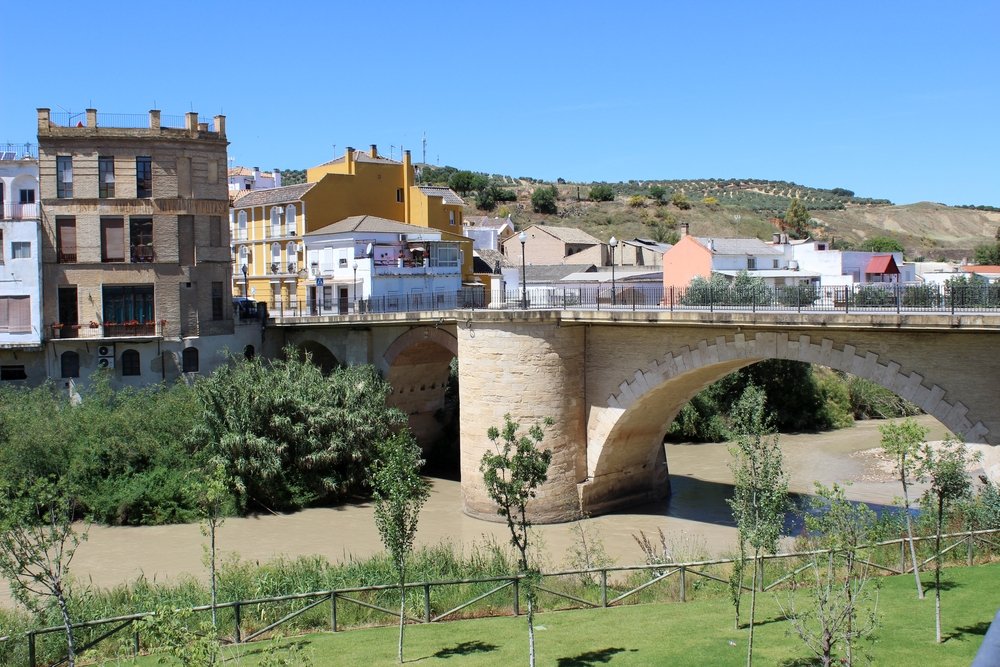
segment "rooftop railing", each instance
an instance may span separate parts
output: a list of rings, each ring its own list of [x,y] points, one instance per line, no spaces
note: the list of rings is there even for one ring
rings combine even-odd
[[[33,159],[37,160],[38,156],[38,148],[37,144],[27,143],[0,143],[0,160],[6,161],[9,160],[18,160]]]

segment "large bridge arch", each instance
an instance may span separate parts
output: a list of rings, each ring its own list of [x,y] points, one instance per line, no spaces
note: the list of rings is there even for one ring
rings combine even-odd
[[[782,359],[821,365],[862,377],[886,388],[913,403],[937,419],[954,433],[962,434],[968,442],[985,443],[994,439],[989,429],[953,392],[896,360],[891,348],[837,341],[826,335],[760,331],[701,339],[672,349],[622,380],[615,391],[603,397],[603,409],[593,410],[588,425],[587,480],[580,485],[581,511],[588,513],[599,513],[629,504],[663,497],[668,491],[662,439],[679,410],[702,388],[740,368],[768,359]]]

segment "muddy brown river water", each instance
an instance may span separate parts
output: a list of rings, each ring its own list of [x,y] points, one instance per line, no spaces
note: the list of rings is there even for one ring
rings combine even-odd
[[[621,565],[643,562],[642,553],[632,536],[641,530],[654,536],[662,528],[679,558],[700,555],[720,555],[734,550],[736,533],[726,501],[731,489],[730,457],[725,444],[673,444],[666,447],[673,493],[667,501],[622,512],[583,520],[588,536],[598,535],[608,555]],[[360,558],[382,551],[370,504],[352,504],[334,508],[312,509],[289,515],[227,519],[217,535],[220,551],[251,561],[266,561],[280,556],[321,555],[333,561]],[[163,581],[187,574],[206,579],[202,558],[204,539],[196,524],[147,527],[91,527],[88,541],[81,545],[71,566],[76,580],[107,588],[143,576],[150,580]],[[879,446],[878,421],[859,422],[852,428],[827,433],[782,435],[780,440],[793,493],[809,494],[815,482],[853,482],[847,493],[850,499],[889,505],[901,492],[898,483],[876,480],[874,460],[856,453]],[[431,544],[449,541],[467,548],[489,536],[503,543],[508,539],[505,526],[468,517],[462,513],[459,482],[434,479],[431,495],[420,516],[417,544]],[[573,523],[536,527],[544,548],[543,565],[545,569],[566,565],[568,550],[578,541]],[[929,416],[917,418],[929,430],[931,440],[947,436],[946,428]],[[7,589],[0,583],[0,603],[10,604]]]

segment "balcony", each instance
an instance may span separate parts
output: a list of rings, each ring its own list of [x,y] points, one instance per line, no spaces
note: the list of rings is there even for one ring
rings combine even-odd
[[[142,322],[133,321],[123,322],[108,322],[100,323],[93,321],[86,324],[66,324],[58,323],[50,325],[51,339],[98,339],[123,338],[162,337],[167,320],[158,321]]]
[[[37,203],[20,204],[16,203],[4,203],[2,209],[0,209],[0,219],[13,220],[27,220],[39,218],[39,208]]]
[[[281,262],[271,262],[268,267],[268,275],[297,276],[299,272],[299,270],[296,262],[289,262],[283,265]]]

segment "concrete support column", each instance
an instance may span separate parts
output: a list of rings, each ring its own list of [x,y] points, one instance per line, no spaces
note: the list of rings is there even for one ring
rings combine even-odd
[[[556,320],[538,312],[516,322],[503,317],[488,317],[458,326],[461,453],[461,472],[464,510],[472,516],[499,521],[494,505],[485,492],[479,467],[482,456],[492,445],[486,434],[490,426],[502,427],[504,414],[508,413],[526,429],[550,416],[556,424],[546,430],[543,446],[554,451],[546,482],[528,508],[531,520],[543,523],[571,520],[580,516],[577,484],[586,474],[586,435],[584,385],[585,333],[583,327],[560,327]]]

